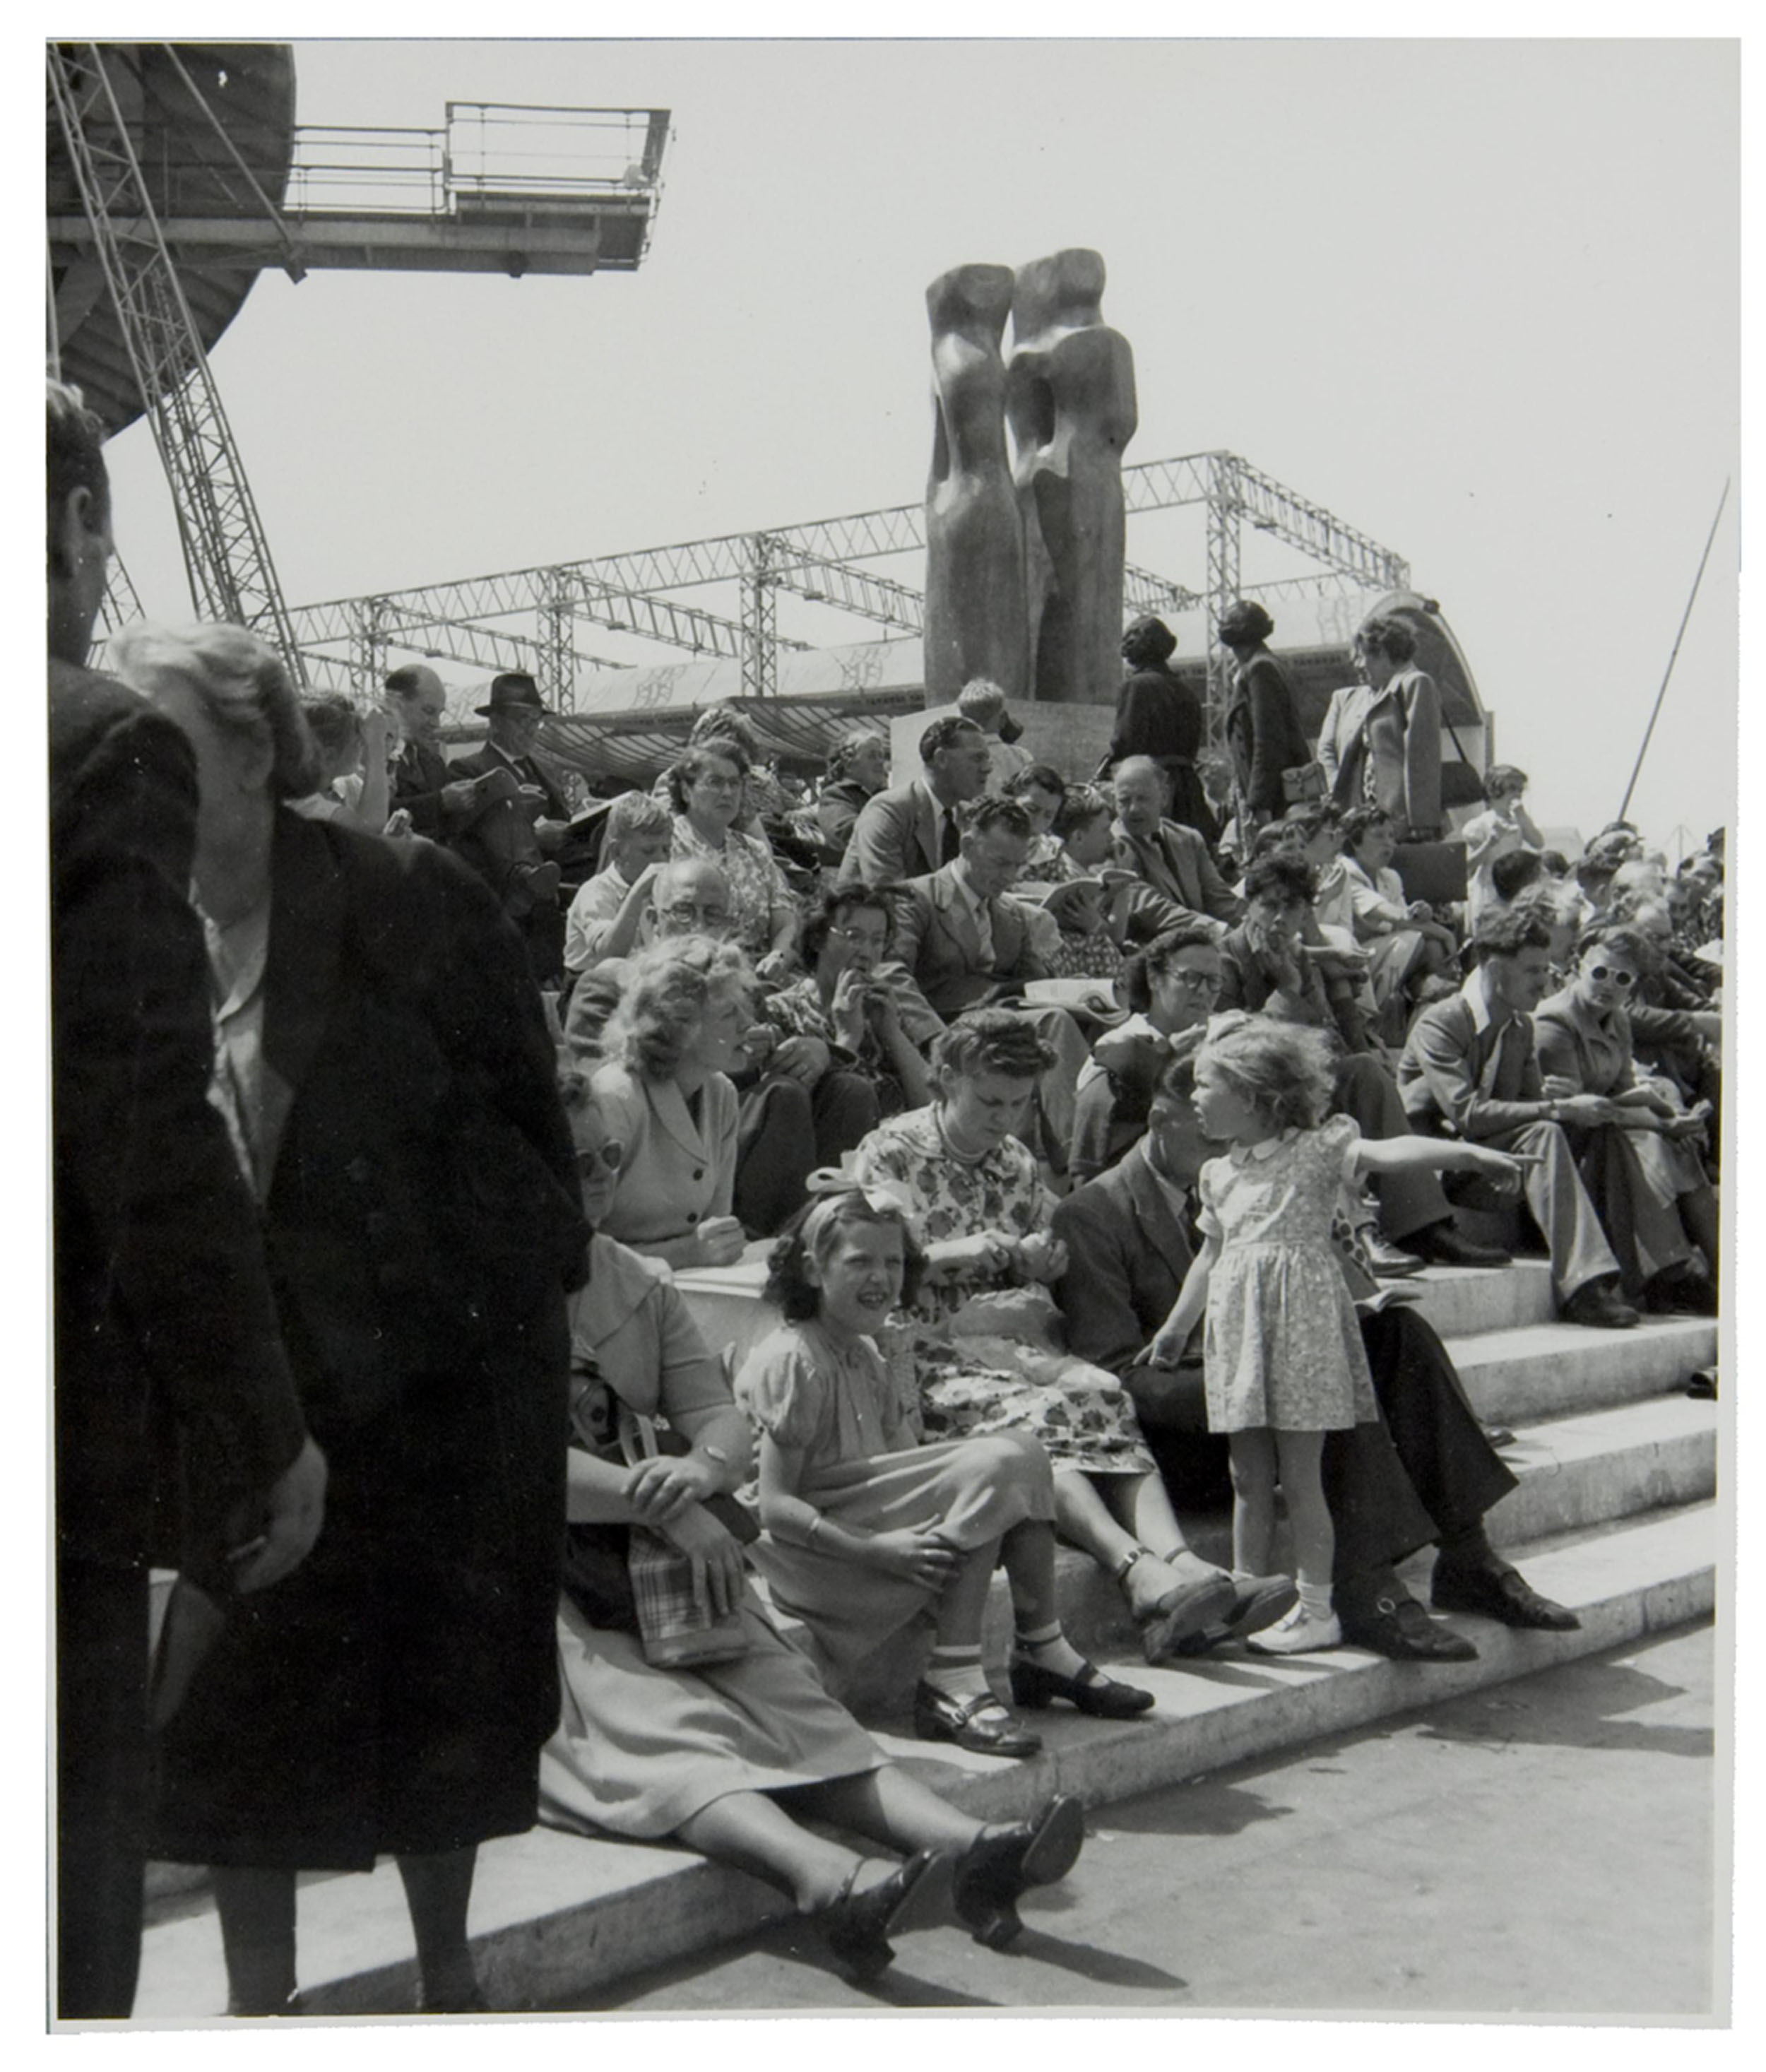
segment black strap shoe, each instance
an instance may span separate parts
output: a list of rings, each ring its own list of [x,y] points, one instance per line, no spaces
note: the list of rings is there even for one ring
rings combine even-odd
[[[1119,1719],[1134,1716],[1151,1709],[1156,1703],[1155,1694],[1112,1679],[1087,1661],[1077,1675],[1070,1677],[1043,1667],[1028,1655],[1014,1655],[1008,1667],[1013,1703],[1029,1709],[1045,1709],[1058,1700],[1064,1700],[1080,1712],[1097,1718]]]
[[[1016,1902],[1027,1889],[1055,1883],[1066,1876],[1078,1857],[1084,1840],[1084,1808],[1079,1799],[1066,1794],[1053,1799],[1034,1819],[979,1836],[956,1862],[953,1893],[955,1911],[976,1941],[994,1950],[1005,1947],[1022,1930]]]
[[[947,1918],[951,1907],[951,1859],[930,1849],[922,1849],[904,1860],[886,1877],[859,1893],[852,1889],[867,1858],[855,1865],[838,1897],[814,1918],[830,1951],[860,1984],[877,1977],[894,1959],[889,1936]]]
[[[947,1741],[973,1752],[1022,1759],[1039,1753],[1042,1745],[1040,1737],[1018,1724],[988,1689],[963,1699],[954,1698],[923,1680],[916,1688],[914,1704],[914,1727],[921,1740]]]

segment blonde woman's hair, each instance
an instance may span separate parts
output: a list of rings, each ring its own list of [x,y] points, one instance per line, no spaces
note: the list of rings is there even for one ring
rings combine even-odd
[[[603,1032],[603,1053],[642,1077],[662,1081],[672,1077],[706,1010],[709,996],[717,987],[731,982],[747,989],[754,984],[750,967],[739,947],[697,934],[656,941],[633,960],[621,1001]]]
[[[124,628],[109,644],[109,666],[125,682],[150,696],[171,681],[181,682],[194,692],[213,723],[241,740],[273,751],[269,788],[276,798],[301,798],[314,791],[320,781],[320,762],[296,687],[278,654],[256,635],[232,623],[212,623],[174,628],[143,623]]]

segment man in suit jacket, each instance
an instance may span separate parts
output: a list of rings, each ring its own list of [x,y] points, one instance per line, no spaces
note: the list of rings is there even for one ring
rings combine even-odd
[[[399,718],[404,744],[391,766],[392,808],[408,813],[413,832],[426,838],[446,844],[470,821],[487,789],[458,775],[440,748],[440,726],[446,705],[446,689],[436,672],[425,664],[415,664],[396,668],[386,676],[384,686]]]
[[[1029,1018],[1055,1049],[1057,1063],[1039,1081],[1037,1108],[1041,1150],[1056,1171],[1066,1171],[1071,1140],[1075,1088],[1090,1048],[1070,1013],[1057,1006],[1031,1006],[992,997],[1049,974],[1036,948],[1029,910],[1004,896],[1025,865],[1032,836],[1029,816],[1015,800],[988,798],[969,809],[956,861],[899,886],[894,897],[895,934],[885,975],[911,982],[902,1003],[902,1024],[910,1038],[922,1047],[947,1024],[971,1008],[1002,1005]]]
[[[951,714],[931,723],[920,737],[921,775],[906,785],[879,792],[868,800],[858,814],[839,874],[840,885],[861,883],[876,888],[930,874],[955,859],[961,839],[956,808],[981,796],[988,784],[992,763],[988,737],[971,722]]]
[[[1366,622],[1356,635],[1352,653],[1366,681],[1335,692],[1322,723],[1317,755],[1341,810],[1374,804],[1388,814],[1404,841],[1436,840],[1443,828],[1439,696],[1432,679],[1413,665],[1416,644],[1411,630],[1398,618],[1376,616]]]
[[[326,1464],[306,1433],[278,1330],[253,1203],[207,1091],[214,1059],[208,965],[200,926],[188,900],[198,806],[195,756],[182,733],[131,690],[84,667],[109,554],[109,491],[97,427],[73,392],[51,384],[49,397],[49,706],[55,1342],[58,2008],[63,2019],[127,2017],[138,1967],[148,1782],[148,1584],[154,1456],[170,1443],[183,1492],[184,1568],[216,1593],[257,1590],[290,1572],[314,1543],[322,1518]],[[238,1559],[230,1552],[256,1539],[260,1551]]]
[[[543,985],[556,985],[563,973],[564,919],[559,898],[561,873],[556,857],[569,832],[569,806],[554,779],[532,753],[546,710],[534,679],[524,672],[507,672],[494,678],[488,703],[474,709],[489,722],[486,746],[453,766],[460,777],[512,786],[507,804],[493,807],[492,813],[507,815],[500,825],[507,839],[498,839],[499,821],[487,815],[456,842],[460,852],[490,882],[524,939],[533,976]]]
[[[1459,993],[1424,1009],[1413,1025],[1397,1070],[1398,1090],[1413,1128],[1425,1133],[1449,1133],[1528,1158],[1523,1183],[1529,1211],[1547,1242],[1563,1320],[1603,1328],[1627,1328],[1638,1322],[1638,1312],[1620,1297],[1620,1266],[1585,1187],[1563,1124],[1598,1124],[1606,1119],[1606,1104],[1597,1096],[1547,1099],[1535,1051],[1530,1015],[1550,985],[1550,929],[1539,913],[1511,909],[1481,918],[1473,942],[1480,962]]]
[[[1447,1353],[1431,1327],[1412,1309],[1391,1306],[1360,1318],[1382,1421],[1327,1435],[1324,1477],[1337,1532],[1333,1598],[1348,1639],[1390,1657],[1429,1661],[1471,1659],[1476,1648],[1428,1616],[1395,1575],[1395,1564],[1431,1540],[1440,1546],[1433,1593],[1438,1606],[1478,1611],[1513,1625],[1562,1630],[1578,1624],[1573,1614],[1541,1597],[1489,1546],[1482,1517],[1516,1482],[1483,1435]],[[1055,1288],[1072,1352],[1119,1375],[1134,1398],[1143,1430],[1178,1502],[1218,1503],[1224,1499],[1226,1441],[1208,1433],[1201,1364],[1159,1369],[1136,1362],[1174,1304],[1195,1251],[1195,1179],[1214,1148],[1203,1140],[1191,1098],[1193,1066],[1186,1061],[1168,1071],[1155,1096],[1147,1136],[1121,1161],[1057,1203],[1052,1228],[1068,1248],[1068,1271]],[[1376,1285],[1346,1261],[1352,1289],[1365,1301]]]
[[[1184,922],[1206,917],[1226,924],[1238,919],[1244,908],[1216,869],[1201,834],[1164,816],[1168,793],[1165,777],[1152,758],[1135,755],[1118,764],[1111,780],[1116,811],[1114,849],[1117,862],[1136,873],[1182,912],[1177,918]]]

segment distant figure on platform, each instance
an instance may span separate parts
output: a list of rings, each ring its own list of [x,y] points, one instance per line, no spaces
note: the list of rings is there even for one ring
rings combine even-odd
[[[1267,644],[1275,623],[1259,603],[1241,598],[1222,616],[1218,636],[1234,657],[1235,666],[1223,726],[1233,761],[1247,842],[1252,828],[1282,815],[1289,804],[1283,783],[1283,771],[1305,767],[1312,759],[1291,679]]]
[[[564,924],[558,898],[560,870],[555,858],[568,832],[571,809],[557,783],[532,753],[547,709],[533,678],[524,672],[507,672],[492,680],[489,702],[475,709],[489,723],[485,748],[454,766],[461,775],[491,777],[506,771],[518,787],[514,807],[532,834],[531,845],[515,841],[506,853],[487,842],[493,822],[474,829],[473,835],[503,867],[503,904],[523,934],[534,977],[543,985],[555,985],[561,974]]]
[[[1030,766],[1034,758],[1016,742],[1019,730],[1010,718],[1005,693],[1000,685],[986,678],[975,678],[965,685],[956,702],[959,715],[976,726],[989,738],[990,773],[987,789],[995,796],[1004,796],[1011,780]]]

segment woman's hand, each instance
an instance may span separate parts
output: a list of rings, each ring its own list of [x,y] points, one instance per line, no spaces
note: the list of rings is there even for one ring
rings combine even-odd
[[[658,1455],[639,1462],[628,1471],[623,1491],[639,1522],[657,1527],[681,1515],[689,1506],[717,1491],[720,1479],[713,1465],[696,1454]]]
[[[828,1069],[832,1058],[828,1046],[819,1038],[805,1034],[788,1036],[777,1046],[771,1059],[771,1070],[808,1088],[814,1087]]]
[[[867,1544],[866,1563],[883,1572],[942,1590],[955,1577],[960,1559],[958,1552],[930,1529],[905,1528],[873,1534]]]
[[[1067,1270],[1068,1252],[1064,1243],[1049,1232],[1037,1231],[1016,1241],[1012,1249],[1015,1264],[1028,1280],[1045,1283],[1055,1281]]]
[[[1173,1370],[1181,1365],[1189,1335],[1188,1331],[1173,1331],[1168,1322],[1161,1327],[1140,1358],[1140,1363]]]
[[[836,1035],[844,1049],[856,1052],[862,1042],[868,1009],[869,979],[856,968],[849,967],[841,971],[836,978],[828,1012]]]
[[[754,967],[757,977],[764,983],[780,983],[788,976],[793,967],[794,957],[791,950],[774,948],[758,960]]]
[[[999,1232],[982,1232],[963,1237],[937,1241],[928,1248],[929,1276],[937,1281],[955,1281],[988,1277],[1001,1272],[1011,1263],[1015,1240]]]
[[[678,1517],[654,1526],[662,1536],[689,1559],[695,1601],[704,1616],[723,1617],[735,1609],[742,1589],[745,1575],[741,1545],[721,1522],[696,1503],[688,1506]]]
[[[745,1235],[739,1221],[732,1215],[707,1217],[693,1234],[694,1264],[714,1268],[733,1264],[739,1260],[746,1244]]]

